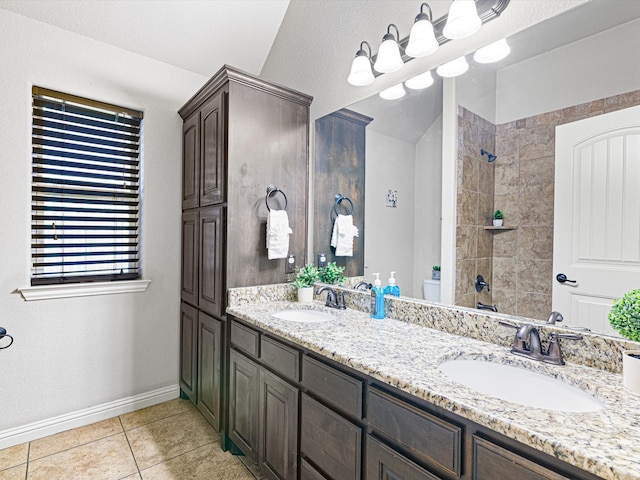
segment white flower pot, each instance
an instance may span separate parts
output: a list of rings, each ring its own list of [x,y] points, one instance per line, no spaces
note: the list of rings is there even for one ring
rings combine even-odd
[[[493,219],[493,226],[503,226],[503,219]]]
[[[640,357],[640,350],[629,350],[623,352],[623,385],[628,389],[636,393],[640,393],[640,358],[635,358],[630,355],[632,354]]]
[[[312,285],[311,287],[307,287],[301,288],[298,289],[298,302],[303,303],[311,303],[313,300],[314,291],[314,287]]]

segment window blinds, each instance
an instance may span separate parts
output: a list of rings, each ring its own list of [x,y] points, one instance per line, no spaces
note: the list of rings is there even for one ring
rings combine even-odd
[[[33,87],[32,168],[32,285],[94,281],[128,280],[139,278],[140,170],[140,132],[142,113],[45,89]]]

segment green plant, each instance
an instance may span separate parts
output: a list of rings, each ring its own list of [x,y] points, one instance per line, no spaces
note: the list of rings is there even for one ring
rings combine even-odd
[[[312,286],[319,278],[319,272],[315,265],[310,263],[296,270],[296,277],[293,283],[294,286],[298,288],[303,288]]]
[[[493,215],[493,218],[496,219],[503,219],[503,212],[502,214],[501,210],[496,210]]]
[[[346,267],[342,266],[337,266],[335,262],[329,262],[325,267],[325,268],[320,271],[319,276],[320,282],[330,284],[337,284],[342,282],[346,279],[343,273]]]
[[[438,265],[434,265],[432,268],[433,271],[440,271],[441,269],[442,268]]]
[[[640,289],[635,289],[624,294],[623,297],[615,300],[608,315],[609,322],[616,331],[623,336],[633,341],[640,341]]]

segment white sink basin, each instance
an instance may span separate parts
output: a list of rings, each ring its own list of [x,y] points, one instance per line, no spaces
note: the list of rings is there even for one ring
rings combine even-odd
[[[591,412],[600,410],[604,407],[596,398],[581,390],[560,380],[526,369],[502,364],[478,360],[470,360],[459,359],[444,362],[437,368],[451,379],[483,394],[526,406],[562,412]]]
[[[316,323],[329,321],[336,318],[331,314],[323,311],[313,310],[282,310],[271,315],[274,317],[283,320],[304,323]]]

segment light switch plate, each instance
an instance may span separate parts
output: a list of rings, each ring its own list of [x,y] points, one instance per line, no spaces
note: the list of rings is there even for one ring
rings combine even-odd
[[[322,269],[326,267],[327,263],[327,257],[325,253],[318,253],[317,256],[317,268]]]
[[[287,258],[285,264],[285,274],[291,274],[295,273],[295,264],[296,260],[294,254],[290,254]]]
[[[397,207],[397,191],[398,190],[388,189],[386,193],[385,203],[386,207],[390,207],[395,208]]]

